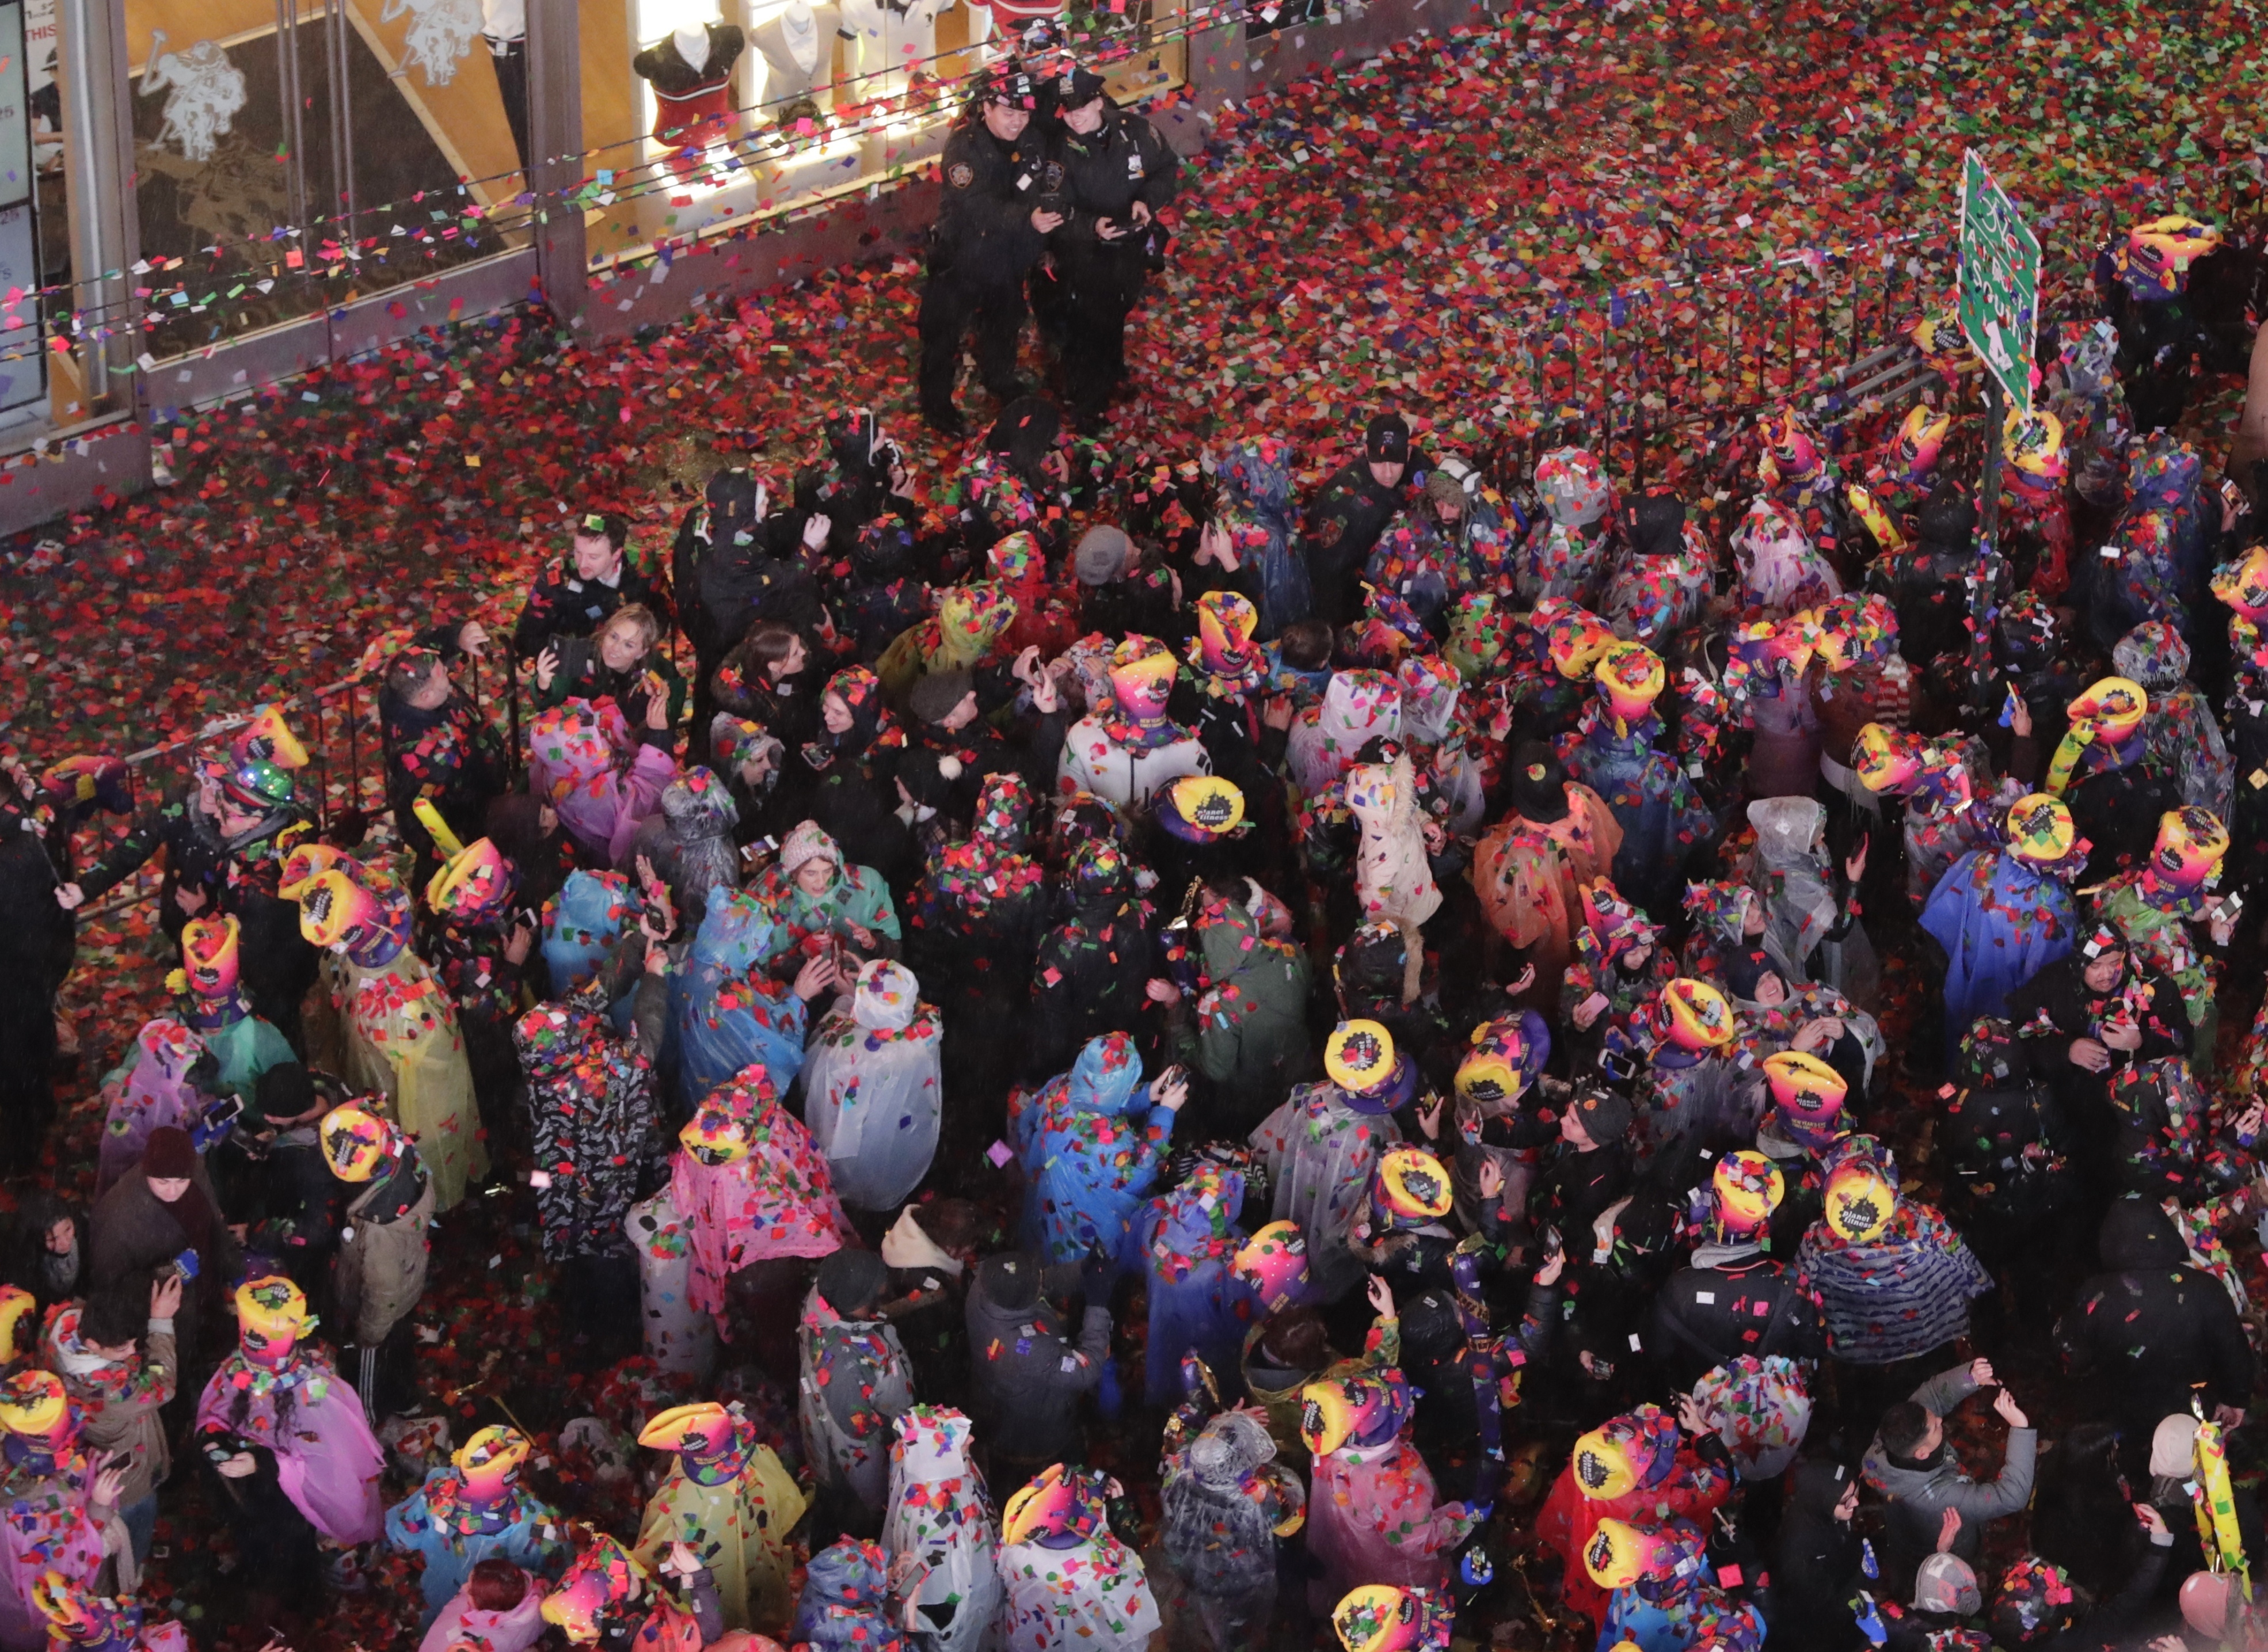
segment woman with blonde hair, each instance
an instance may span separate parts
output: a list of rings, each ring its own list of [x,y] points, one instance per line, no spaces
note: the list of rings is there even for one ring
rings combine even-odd
[[[612,698],[634,725],[645,721],[645,702],[657,693],[666,697],[668,726],[674,728],[684,714],[686,687],[669,655],[666,631],[656,614],[642,603],[625,604],[600,623],[587,638],[554,638],[536,660],[537,709],[550,709],[576,697],[593,701]]]

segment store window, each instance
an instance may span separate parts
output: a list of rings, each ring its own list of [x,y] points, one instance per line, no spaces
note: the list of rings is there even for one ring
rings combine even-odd
[[[69,240],[61,183],[60,123],[55,101],[52,0],[47,9],[44,47],[38,41],[43,21],[29,13],[24,0],[8,0],[0,5],[0,298],[6,301],[0,321],[0,430],[43,422],[55,397],[70,398],[69,380],[51,387],[43,333],[58,314],[67,328],[70,307]]]
[[[586,211],[587,246],[598,266],[794,210],[917,168],[936,158],[966,97],[967,78],[1044,20],[1105,71],[1114,96],[1129,102],[1181,83],[1186,61],[1180,25],[1186,0],[1112,0],[1070,12],[1006,0],[587,0],[580,11],[585,166],[599,191]],[[1032,67],[1044,74],[1067,53],[1060,41],[1031,53]]]
[[[159,358],[197,349],[525,243],[521,151],[526,141],[525,18],[521,0],[358,0],[311,5],[284,0],[126,0],[142,262],[135,269],[147,309],[144,351]]]

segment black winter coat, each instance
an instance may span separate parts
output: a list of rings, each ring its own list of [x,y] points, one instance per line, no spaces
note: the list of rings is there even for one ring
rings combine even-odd
[[[1179,190],[1181,161],[1148,119],[1138,114],[1108,107],[1098,130],[1083,136],[1061,126],[1057,130],[1056,158],[1061,167],[1065,222],[1051,237],[1050,249],[1078,287],[1089,272],[1115,271],[1121,281],[1132,284],[1145,269],[1145,235],[1131,218],[1131,207],[1138,201],[1154,211],[1169,204]],[[1097,227],[1104,221],[1129,232],[1111,241],[1101,239]]]
[[[1383,531],[1410,497],[1418,466],[1407,468],[1401,483],[1390,488],[1376,482],[1366,460],[1358,459],[1333,474],[1308,507],[1303,536],[1314,599],[1314,616],[1336,628],[1357,618],[1361,608],[1359,580],[1366,564]]]
[[[1830,1461],[1810,1460],[1798,1463],[1789,1471],[1787,1501],[1778,1538],[1765,1603],[1770,1641],[1810,1652],[1851,1652],[1867,1643],[1847,1603],[1863,1584],[1861,1540],[1849,1522],[1837,1520],[1832,1513],[1856,1471]]]
[[[2180,793],[2138,760],[2121,767],[2083,773],[2073,781],[2066,797],[2078,835],[2093,845],[2083,874],[2076,881],[2077,887],[2086,887],[2145,863],[2153,852],[2159,821],[2163,814],[2182,805]]]
[[[2187,1265],[2187,1248],[2162,1211],[2145,1199],[2127,1198],[2114,1202],[2103,1223],[2098,1247],[2107,1271],[2087,1280],[2056,1330],[2057,1343],[2071,1369],[2086,1377],[2097,1414],[2146,1434],[2162,1417],[2190,1411],[2192,1395],[2198,1390],[2208,1412],[2216,1405],[2241,1407],[2248,1404],[2257,1365],[2230,1297],[2220,1280]]]
[[[1004,143],[990,133],[979,112],[974,112],[950,134],[941,160],[943,196],[931,239],[931,274],[951,273],[978,285],[1013,286],[1045,251],[1043,238],[1029,221],[1041,196],[1057,195],[1062,167],[1049,154],[1046,134],[1036,121],[1013,143]]]
[[[1791,1269],[1749,1247],[1703,1247],[1693,1265],[1671,1275],[1655,1298],[1644,1348],[1663,1369],[1674,1389],[1683,1391],[1709,1371],[1740,1355],[1822,1359],[1827,1352],[1818,1308],[1798,1289]]]
[[[49,1000],[68,972],[75,948],[75,921],[54,899],[63,874],[32,816],[0,806],[0,992]]]
[[[1146,924],[1148,907],[1133,894],[1106,893],[1085,903],[1068,922],[1049,931],[1040,943],[1034,967],[1029,1058],[1022,1065],[1025,1073],[1037,1080],[1067,1069],[1088,1039],[1114,1031],[1136,1031],[1147,1000],[1145,988],[1152,971],[1154,946]]]
[[[669,585],[660,574],[645,572],[626,560],[614,585],[580,579],[570,561],[556,559],[547,565],[531,593],[512,632],[513,652],[520,659],[532,660],[556,637],[586,637],[622,606],[640,603],[651,609],[666,631],[675,617]]]

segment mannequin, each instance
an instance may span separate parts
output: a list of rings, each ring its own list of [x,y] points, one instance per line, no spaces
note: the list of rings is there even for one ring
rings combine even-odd
[[[674,170],[689,171],[700,149],[728,136],[733,115],[732,70],[747,45],[743,31],[732,25],[712,23],[679,28],[657,44],[637,53],[632,70],[652,85],[658,104],[654,140],[679,151],[671,160]]]
[[[821,112],[815,91],[832,83],[836,41],[843,34],[841,9],[832,4],[810,4],[810,0],[791,0],[785,9],[753,27],[748,38],[766,66],[760,100],[764,112],[784,126],[801,119],[816,119]]]
[[[936,18],[954,4],[954,0],[912,0],[902,8],[892,0],[841,0],[843,34],[856,42],[859,101],[897,95],[907,90],[910,75],[928,79],[936,74]]]
[[[529,114],[526,42],[526,0],[482,0],[482,33],[490,52],[501,98],[517,156],[524,167],[529,160]]]

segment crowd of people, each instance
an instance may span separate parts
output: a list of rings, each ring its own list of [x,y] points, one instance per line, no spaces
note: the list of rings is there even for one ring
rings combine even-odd
[[[453,614],[373,640],[387,818],[323,807],[310,750],[271,707],[139,812],[118,759],[10,753],[0,830],[0,1151],[18,1190],[0,1300],[0,1648],[175,1648],[187,1632],[136,1597],[161,1508],[194,1499],[232,1545],[232,1611],[304,1652],[340,1643],[336,1608],[410,1554],[423,1652],[809,1647],[820,1652],[1419,1649],[1541,1633],[1609,1650],[2268,1647],[2248,1576],[2264,1537],[2242,1467],[2257,1363],[2267,1024],[2220,1023],[2220,967],[2268,871],[2268,572],[2260,472],[2219,483],[2182,421],[2217,346],[2188,303],[2219,232],[2163,217],[2105,247],[2087,303],[2042,329],[2035,409],[1985,429],[1950,357],[1920,401],[1822,428],[1781,410],[1714,459],[1746,508],[1720,539],[1697,498],[1633,483],[1572,439],[1509,475],[1382,410],[1304,498],[1284,443],[1138,457],[1080,434],[1123,367],[1094,335],[1064,347],[1065,413],[979,353],[1002,407],[938,504],[866,413],[792,473],[720,469],[654,567],[607,501],[582,512],[504,637]],[[627,1371],[668,1398],[628,1436],[491,1421],[456,1441],[427,1368],[434,1235],[489,1189],[527,1212],[577,1371]],[[91,1204],[56,1175],[55,1080],[77,913],[158,858],[168,1002],[102,1081]],[[1021,265],[960,238],[934,273],[924,348],[1021,321]],[[947,161],[990,145],[960,189],[1013,190],[1034,85],[1015,68],[992,78]],[[1071,72],[1059,105],[1118,184],[1170,168]],[[1068,252],[1077,328],[1122,321],[1141,284],[1094,245]],[[612,1529],[547,1477],[572,1434],[639,1494]],[[465,675],[504,652],[529,708],[517,749]],[[1076,210],[991,225],[1028,253]],[[923,410],[950,424],[952,374],[929,364]],[[1998,543],[1979,537],[1984,476],[1999,478]]]

